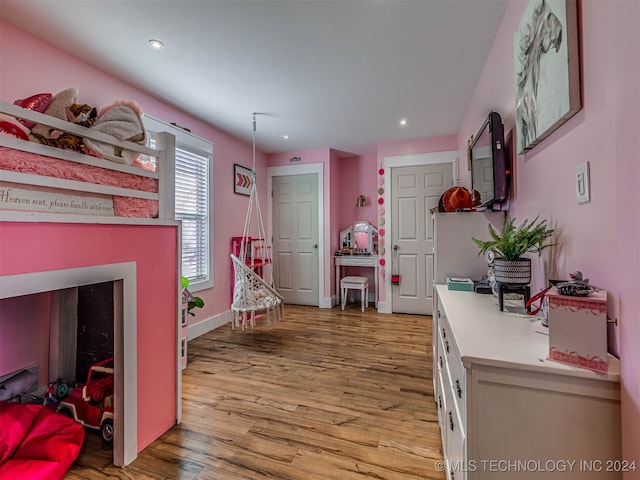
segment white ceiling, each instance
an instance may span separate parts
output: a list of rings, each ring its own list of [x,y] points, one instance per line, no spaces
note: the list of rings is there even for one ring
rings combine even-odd
[[[71,0],[0,0],[0,17],[151,94],[250,144],[252,112],[264,113],[257,120],[257,148],[268,153],[325,148],[356,154],[378,142],[449,135],[457,133],[509,0]],[[154,37],[165,42],[165,49],[153,52],[146,41]],[[400,127],[400,118],[407,118],[408,126]]]

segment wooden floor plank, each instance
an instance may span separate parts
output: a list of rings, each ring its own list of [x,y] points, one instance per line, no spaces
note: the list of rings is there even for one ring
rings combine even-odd
[[[254,329],[234,330],[226,325],[189,342],[189,363],[183,374],[183,423],[173,427],[139,455],[132,464],[122,469],[111,466],[111,452],[100,444],[98,436],[90,433],[80,456],[67,475],[67,479],[100,480],[109,478],[151,480],[179,479],[184,480],[355,480],[375,478],[379,480],[444,480],[444,474],[435,470],[436,461],[443,458],[431,377],[431,318],[417,315],[383,315],[370,308],[364,313],[355,307],[325,309],[287,305],[285,318],[275,327],[260,325]]]

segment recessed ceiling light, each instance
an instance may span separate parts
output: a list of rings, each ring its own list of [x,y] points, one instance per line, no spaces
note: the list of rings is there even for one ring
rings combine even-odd
[[[399,122],[401,126],[406,126],[407,124],[407,120],[405,119],[401,119]]]
[[[285,134],[284,135],[283,133],[282,138],[286,140],[289,139],[289,135]]]
[[[164,48],[164,43],[159,40],[155,39],[149,39],[148,42],[151,46],[153,48],[158,50]]]

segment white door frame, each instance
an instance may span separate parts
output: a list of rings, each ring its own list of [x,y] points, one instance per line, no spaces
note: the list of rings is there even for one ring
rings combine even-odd
[[[384,181],[384,188],[386,200],[391,201],[391,170],[398,167],[419,166],[437,164],[451,164],[452,170],[452,177],[454,185],[458,185],[459,181],[458,168],[458,151],[447,151],[443,152],[428,153],[394,156],[385,156],[383,165],[385,170]],[[378,311],[381,313],[393,313],[393,304],[391,278],[390,272],[379,283],[385,287],[385,301],[378,304]],[[388,238],[392,234],[393,220],[391,215],[392,209],[388,204],[384,215],[386,235]],[[392,261],[392,250],[388,244],[384,256],[386,265],[390,266]]]
[[[268,221],[268,238],[273,239],[272,222],[272,205],[273,201],[272,194],[272,177],[277,176],[291,176],[307,174],[317,174],[318,186],[318,247],[319,293],[318,304],[320,308],[331,308],[331,298],[328,302],[324,302],[325,296],[324,284],[325,272],[324,231],[324,184],[323,180],[324,164],[323,162],[305,164],[269,167],[267,169],[267,199]]]

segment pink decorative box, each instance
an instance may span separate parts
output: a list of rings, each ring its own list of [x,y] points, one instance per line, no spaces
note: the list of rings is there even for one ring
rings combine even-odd
[[[607,372],[608,368],[607,341],[607,291],[599,290],[585,297],[559,295],[555,286],[546,294],[548,301],[549,342],[549,359],[599,372]]]

